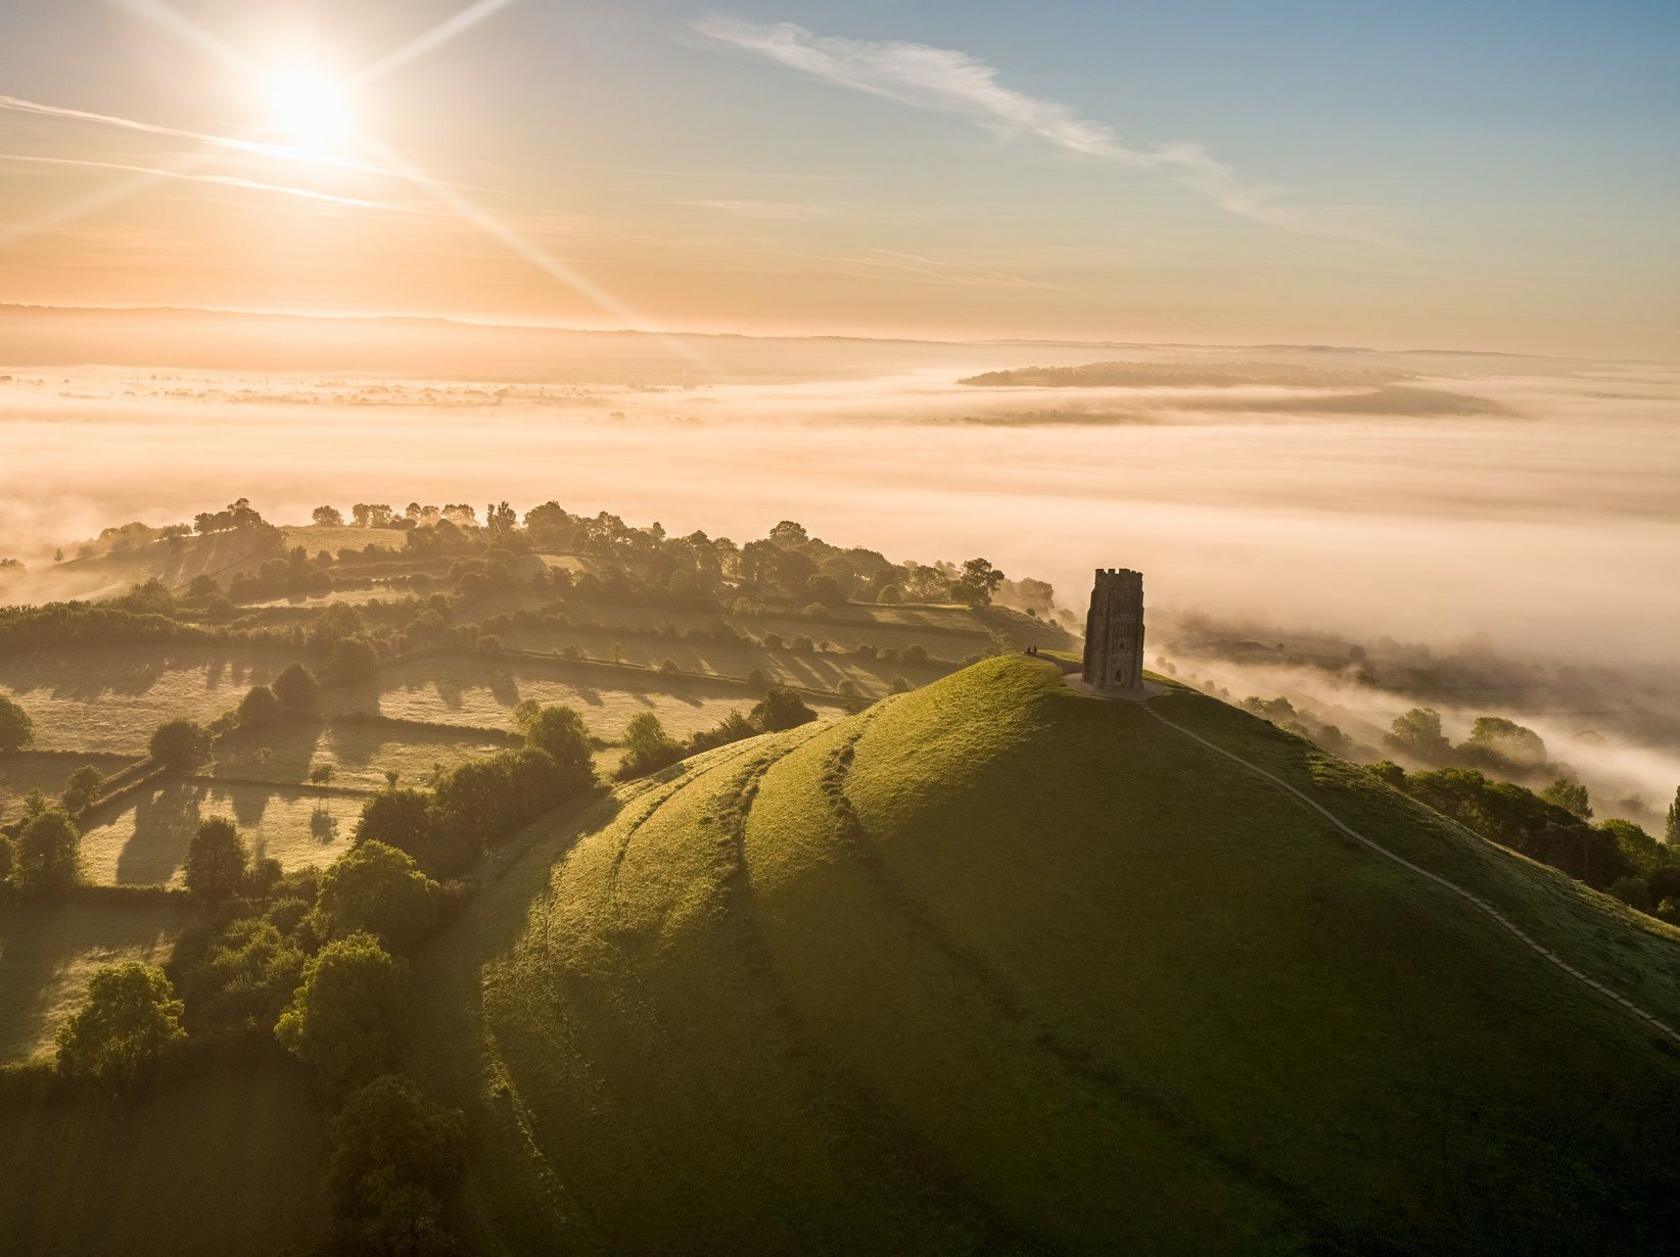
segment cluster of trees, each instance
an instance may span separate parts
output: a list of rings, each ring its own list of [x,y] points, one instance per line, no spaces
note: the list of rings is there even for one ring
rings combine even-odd
[[[793,728],[816,719],[816,714],[795,691],[785,687],[770,687],[748,713],[733,712],[711,729],[696,733],[684,743],[671,739],[653,713],[641,713],[632,719],[623,738],[626,753],[616,773],[620,780],[628,780],[657,771],[684,757],[760,734]]]
[[[1444,735],[1440,714],[1432,708],[1416,707],[1394,719],[1386,739],[1390,747],[1428,764],[1455,764],[1498,772],[1523,774],[1550,771],[1545,744],[1536,732],[1504,717],[1484,716],[1477,718],[1467,739],[1456,746]]]
[[[199,513],[194,517],[193,530],[200,534],[238,530],[242,531],[271,528],[258,512],[252,508],[248,499],[241,497],[220,511]]]
[[[243,697],[233,715],[233,725],[244,728],[260,727],[287,716],[313,714],[319,706],[320,684],[312,671],[295,660],[279,673],[270,684],[252,686]]]
[[[1594,888],[1610,892],[1635,907],[1680,925],[1680,849],[1673,845],[1680,832],[1670,833],[1663,843],[1629,820],[1613,819],[1594,824],[1587,790],[1577,782],[1560,778],[1538,793],[1514,782],[1492,779],[1478,769],[1453,766],[1410,773],[1389,760],[1369,768],[1380,779],[1480,835],[1558,869]],[[1680,812],[1671,827],[1680,831]]]
[[[393,783],[366,803],[355,827],[357,843],[382,842],[413,857],[421,868],[433,876],[452,877],[464,872],[488,847],[496,845],[545,812],[587,796],[596,786],[591,743],[580,716],[570,708],[526,703],[515,709],[516,724],[524,736],[525,746],[482,759],[469,761],[439,775],[430,789],[404,788]]]

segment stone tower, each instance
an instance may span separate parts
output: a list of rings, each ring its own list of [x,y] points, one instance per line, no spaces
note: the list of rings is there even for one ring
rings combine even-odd
[[[1083,678],[1091,687],[1110,692],[1138,692],[1143,689],[1144,617],[1142,574],[1128,569],[1097,569],[1087,618],[1084,653]]]

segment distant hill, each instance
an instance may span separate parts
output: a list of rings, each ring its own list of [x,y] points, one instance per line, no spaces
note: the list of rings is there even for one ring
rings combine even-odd
[[[590,822],[557,824],[478,896],[422,962],[421,1072],[471,1114],[474,1161],[458,1224],[476,1250],[515,1252],[1649,1253],[1667,1248],[1680,1169],[1680,1058],[1661,1033],[1543,957],[1437,877],[1469,892],[1567,963],[1672,1024],[1680,1020],[1680,934],[1469,834],[1263,721],[1183,689],[1151,701],[1162,716],[1279,777],[1415,867],[1401,865],[1352,840],[1299,800],[1137,706],[1076,695],[1046,662],[995,657],[857,716],[725,747],[618,793]]]

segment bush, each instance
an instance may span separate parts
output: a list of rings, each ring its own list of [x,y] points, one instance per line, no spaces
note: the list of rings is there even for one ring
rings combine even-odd
[[[274,1028],[281,1044],[331,1086],[352,1087],[386,1070],[398,1055],[406,1039],[409,1008],[409,983],[406,965],[388,953],[372,935],[361,933],[328,944],[304,965],[302,982]]]
[[[786,687],[772,687],[751,710],[749,717],[757,729],[763,732],[772,732],[793,728],[816,719],[816,713],[792,690]]]
[[[100,968],[89,982],[87,1002],[57,1033],[57,1061],[59,1070],[68,1077],[89,1079],[116,1091],[136,1084],[171,1045],[185,1038],[179,1022],[183,1007],[162,969],[135,961]]]
[[[172,769],[184,769],[201,763],[209,757],[212,743],[210,733],[197,723],[185,718],[164,723],[154,731],[149,744],[149,753],[152,759]]]
[[[286,708],[298,711],[312,711],[318,706],[320,686],[314,674],[301,663],[292,662],[272,681],[271,688],[275,695]]]
[[[282,713],[282,704],[272,689],[264,684],[249,688],[237,708],[235,719],[240,727],[258,727],[275,721]]]
[[[0,752],[16,751],[29,744],[33,736],[32,720],[24,709],[10,697],[0,694]]]
[[[62,893],[80,881],[79,861],[76,848],[80,835],[77,825],[62,808],[52,807],[35,812],[24,824],[18,834],[12,879],[17,888],[25,894],[46,896]]]
[[[221,817],[211,817],[201,823],[190,842],[184,866],[184,881],[194,897],[212,904],[220,902],[240,889],[245,880],[249,859],[248,849],[232,821]]]
[[[329,940],[363,932],[379,936],[388,946],[399,950],[423,938],[437,923],[441,892],[438,884],[422,872],[408,853],[377,841],[360,843],[330,866],[322,876],[311,924],[318,939]]]
[[[682,757],[682,747],[667,736],[658,718],[652,712],[642,712],[632,718],[623,737],[626,754],[618,770],[618,777],[626,780],[659,770]]]

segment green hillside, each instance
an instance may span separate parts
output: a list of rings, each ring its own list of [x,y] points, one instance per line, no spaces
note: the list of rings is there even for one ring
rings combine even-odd
[[[1656,1251],[1669,1240],[1668,1205],[1680,1183],[1680,1057],[1661,1034],[1537,953],[1463,895],[1352,840],[1288,794],[1151,715],[1152,710],[1293,784],[1388,850],[1466,890],[1569,963],[1671,1024],[1680,1023],[1680,935],[1546,869],[1472,837],[1269,724],[1184,690],[1139,706],[1077,695],[1048,663],[995,658],[852,718],[726,747],[617,794],[582,830],[558,824],[484,892],[424,960],[421,1072],[470,1113],[474,1148],[459,1225],[483,1251],[1600,1253]]]

